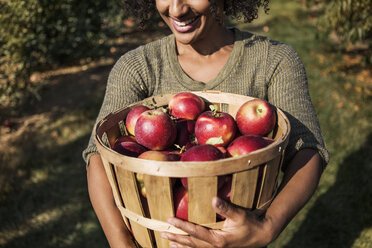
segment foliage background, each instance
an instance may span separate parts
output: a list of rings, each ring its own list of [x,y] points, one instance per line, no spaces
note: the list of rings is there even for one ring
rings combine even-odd
[[[56,0],[52,2],[45,0],[0,0],[0,107],[14,107],[31,96],[38,98],[37,90],[41,85],[34,85],[32,81],[38,81],[36,77],[31,77],[33,72],[57,67],[63,64],[75,62],[82,58],[95,59],[104,55],[108,51],[107,40],[119,35],[121,25],[129,14],[123,9],[118,1],[88,0],[83,1],[71,0]],[[371,10],[372,0],[330,0],[326,1],[310,0],[302,0],[308,8],[313,7],[317,8],[320,15],[317,26],[321,36],[327,37],[331,34],[336,36],[338,48],[344,48],[361,41],[366,48],[363,52],[363,66],[370,66],[372,59],[370,50],[372,34],[371,28],[372,24]]]
[[[109,37],[117,36],[125,14],[115,1],[109,1],[91,0],[87,1],[69,0],[57,0],[53,1],[41,0],[1,0],[0,7],[0,71],[1,75],[0,82],[0,101],[3,106],[8,105],[15,107],[30,92],[37,96],[32,84],[35,79],[30,78],[32,72],[49,68],[56,68],[60,65],[77,61],[82,58],[96,59],[107,53],[108,47],[105,43]]]

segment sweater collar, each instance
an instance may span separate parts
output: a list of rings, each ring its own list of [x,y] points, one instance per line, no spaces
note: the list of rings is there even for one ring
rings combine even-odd
[[[210,80],[207,84],[193,79],[186,74],[179,63],[176,51],[175,38],[173,34],[168,37],[167,48],[167,52],[168,60],[170,64],[170,68],[176,77],[179,83],[189,90],[194,91],[211,90],[223,82],[230,73],[234,66],[241,58],[240,54],[242,53],[243,49],[243,36],[240,30],[233,28],[234,36],[234,46],[230,55],[226,63],[214,79]]]

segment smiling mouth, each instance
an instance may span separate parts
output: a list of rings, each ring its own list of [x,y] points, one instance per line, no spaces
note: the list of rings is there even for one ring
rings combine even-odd
[[[194,22],[199,16],[197,16],[193,18],[182,22],[174,20],[175,24],[176,24],[181,27],[187,26],[188,25]]]
[[[200,16],[196,16],[196,17],[183,21],[179,21],[171,18],[173,26],[176,31],[181,33],[185,33],[190,31],[193,30],[196,25],[199,21],[200,20]]]

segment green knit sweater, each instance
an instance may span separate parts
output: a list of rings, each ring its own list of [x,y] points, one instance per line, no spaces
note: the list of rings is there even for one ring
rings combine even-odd
[[[207,83],[199,82],[192,79],[182,70],[177,58],[174,35],[170,35],[161,39],[139,47],[123,55],[114,66],[109,76],[105,96],[97,121],[113,111],[148,97],[161,94],[188,91],[215,90],[260,98],[268,101],[285,112],[291,123],[291,133],[284,163],[288,162],[298,150],[305,148],[313,148],[318,150],[324,161],[325,166],[329,160],[329,155],[325,147],[315,110],[309,96],[306,73],[302,62],[296,52],[288,45],[259,36],[234,29],[235,39],[233,50],[227,62],[215,78]],[[87,164],[90,156],[97,152],[92,135],[88,146],[83,152],[83,158]]]

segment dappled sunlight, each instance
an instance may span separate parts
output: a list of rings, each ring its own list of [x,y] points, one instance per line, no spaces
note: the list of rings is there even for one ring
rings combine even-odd
[[[147,42],[163,36],[165,28],[158,30],[154,30],[151,34],[137,31],[129,33],[111,43],[115,50],[111,57],[94,60],[82,60],[80,64],[69,66],[49,71],[37,72],[31,75],[33,84],[43,84],[40,94],[40,101],[20,107],[23,111],[16,115],[0,128],[0,247],[69,247],[73,248],[90,247],[106,247],[107,243],[90,203],[87,190],[85,165],[81,153],[87,144],[103,97],[107,79],[110,70],[115,60],[125,52]]]
[[[83,109],[78,109],[57,117],[50,114],[38,114],[18,124],[17,128],[4,133],[2,137],[0,156],[1,160],[0,175],[1,188],[0,205],[5,207],[0,207],[1,224],[0,229],[0,245],[7,247],[16,247],[23,243],[37,242],[41,239],[46,240],[36,247],[76,247],[76,240],[84,240],[85,235],[89,236],[97,233],[103,235],[95,216],[92,212],[87,192],[86,183],[85,167],[81,157],[81,152],[87,143],[93,125],[95,120],[87,120]]]
[[[0,228],[0,242],[6,247],[15,247],[23,243],[38,242],[43,239],[39,247],[77,247],[77,240],[84,240],[85,235],[89,236],[97,232],[102,235],[100,228],[90,206],[86,185],[85,167],[81,157],[81,151],[87,141],[89,132],[82,136],[61,144],[56,144],[47,151],[42,152],[35,149],[31,152],[39,156],[28,155],[19,160],[17,169],[12,172],[7,172],[8,178],[7,182],[8,186],[6,192],[2,191],[1,205],[8,208],[0,207],[1,224]]]
[[[169,34],[167,27],[144,31],[127,27],[121,36],[108,41],[110,53],[100,59],[85,58],[73,64],[33,73],[30,77],[32,84],[40,86],[38,101],[28,102],[12,112],[0,127],[0,246],[5,248],[24,247],[66,247],[70,248],[99,247],[109,247],[92,208],[88,195],[85,165],[81,155],[86,146],[102,102],[109,73],[114,63],[122,54],[141,45]],[[341,247],[368,248],[372,242],[372,203],[370,198],[372,191],[370,176],[372,172],[371,142],[372,138],[371,70],[357,67],[363,62],[361,57],[351,52],[340,54],[324,47],[329,46],[317,38],[314,11],[304,9],[298,1],[273,1],[270,6],[269,16],[259,12],[259,19],[250,24],[230,23],[241,29],[270,37],[287,43],[298,52],[305,65],[311,98],[315,106],[326,143],[331,155],[330,163],[323,174],[318,189],[306,207],[297,215],[280,236],[270,247],[312,247],[326,248]]]

